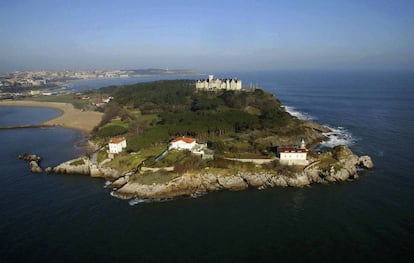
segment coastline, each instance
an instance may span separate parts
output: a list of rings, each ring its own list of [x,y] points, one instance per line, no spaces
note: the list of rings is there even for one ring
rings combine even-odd
[[[87,134],[88,136],[95,126],[96,126],[100,123],[103,113],[98,112],[86,111],[82,111],[74,108],[72,104],[67,103],[51,102],[41,102],[24,100],[22,101],[9,100],[0,101],[0,106],[32,107],[37,107],[50,108],[59,110],[61,114],[52,119],[46,121],[42,123],[42,125],[51,126],[60,126],[65,128],[69,128],[79,130]]]

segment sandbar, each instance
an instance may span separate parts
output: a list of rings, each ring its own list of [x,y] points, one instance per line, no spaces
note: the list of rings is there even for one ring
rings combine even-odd
[[[9,106],[32,107],[41,107],[57,109],[62,113],[60,115],[50,120],[41,123],[45,125],[56,126],[61,126],[66,128],[70,128],[80,130],[88,134],[99,124],[102,118],[103,113],[92,111],[82,111],[78,109],[75,109],[73,105],[68,103],[50,102],[46,102],[30,101],[26,100],[22,101],[12,100],[4,100],[0,102],[0,106]]]

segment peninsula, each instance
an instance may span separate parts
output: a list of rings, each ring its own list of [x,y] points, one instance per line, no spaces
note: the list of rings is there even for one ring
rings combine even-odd
[[[239,190],[251,187],[262,189],[277,186],[290,186],[301,187],[313,183],[325,183],[358,178],[358,169],[363,168],[372,168],[373,164],[369,156],[357,157],[348,147],[340,146],[320,152],[311,151],[315,146],[327,139],[325,135],[329,129],[314,122],[300,120],[290,115],[274,95],[257,88],[242,89],[235,85],[241,81],[233,79],[215,79],[211,75],[208,80],[195,81],[185,80],[158,81],[125,86],[106,87],[96,91],[99,95],[112,98],[101,110],[104,114],[82,111],[77,113],[94,114],[95,122],[99,119],[99,124],[90,132],[91,144],[85,157],[70,161],[53,168],[47,168],[47,172],[84,174],[96,177],[105,177],[109,182],[108,187],[113,188],[112,195],[124,198],[138,198],[161,199],[198,194],[222,189]],[[88,127],[85,131],[91,130],[91,123]]]

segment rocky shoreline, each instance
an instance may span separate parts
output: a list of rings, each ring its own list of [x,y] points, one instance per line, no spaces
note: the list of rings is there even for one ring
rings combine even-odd
[[[251,188],[263,189],[271,187],[303,187],[315,183],[328,183],[344,181],[351,179],[357,179],[359,170],[373,168],[374,164],[369,156],[363,156],[359,157],[352,152],[348,147],[340,146],[337,150],[338,155],[335,163],[333,163],[329,171],[324,171],[319,165],[319,161],[315,161],[309,165],[303,168],[301,172],[289,175],[281,174],[274,172],[251,173],[247,172],[238,172],[232,175],[225,175],[206,171],[198,173],[187,173],[164,184],[159,184],[145,185],[134,182],[130,182],[124,177],[120,183],[114,185],[114,191],[111,195],[126,199],[132,198],[155,199],[166,199],[221,190],[225,190],[236,191]],[[335,167],[340,167],[340,169],[335,169]]]
[[[186,173],[172,180],[165,183],[155,184],[142,184],[131,180],[128,173],[123,175],[119,171],[109,168],[103,167],[91,161],[85,157],[68,161],[53,168],[49,167],[43,170],[48,173],[69,174],[79,174],[104,178],[111,182],[105,187],[113,189],[112,195],[123,199],[138,198],[159,200],[204,193],[221,190],[239,191],[249,188],[265,189],[271,187],[303,187],[315,183],[320,183],[324,184],[328,183],[345,181],[351,179],[357,179],[359,176],[358,172],[363,169],[370,169],[375,166],[369,156],[356,156],[347,146],[337,146],[328,154],[331,161],[328,168],[323,164],[323,160],[316,158],[299,172],[288,174],[279,173],[275,170],[263,172],[248,172],[240,171],[233,174],[214,172],[207,170],[196,172]],[[30,162],[30,168],[32,172],[38,173],[43,171],[37,163],[42,159],[35,155],[26,154],[24,158],[20,158]]]

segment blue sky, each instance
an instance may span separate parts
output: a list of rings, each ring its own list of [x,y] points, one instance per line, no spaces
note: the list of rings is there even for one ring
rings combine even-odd
[[[164,68],[184,68],[199,71],[237,71],[295,69],[414,69],[414,1],[367,0],[321,1],[230,1],[115,1],[1,0],[0,5],[0,72],[19,70],[58,69],[145,68],[151,67]]]

